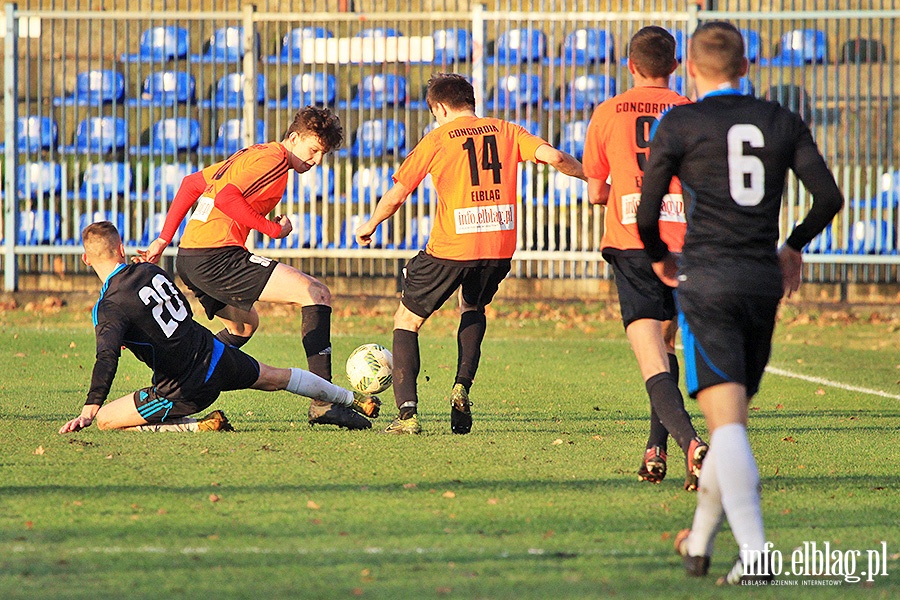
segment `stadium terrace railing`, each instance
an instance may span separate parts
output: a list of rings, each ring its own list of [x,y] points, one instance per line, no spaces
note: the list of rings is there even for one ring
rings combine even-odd
[[[512,10],[490,10],[477,4],[460,10],[359,13],[260,11],[249,5],[235,11],[168,11],[162,12],[24,9],[5,5],[4,86],[3,268],[5,289],[15,289],[18,272],[78,271],[81,226],[94,219],[108,218],[119,224],[128,247],[141,247],[154,238],[182,176],[255,141],[279,139],[296,109],[309,102],[330,105],[342,118],[347,139],[344,149],[328,157],[321,168],[291,179],[279,212],[291,215],[297,232],[286,240],[252,239],[259,250],[322,275],[395,276],[403,260],[424,246],[438,199],[427,180],[376,236],[376,248],[359,249],[351,237],[357,223],[369,214],[405,155],[434,123],[423,99],[424,86],[433,71],[452,70],[472,78],[480,113],[518,122],[580,158],[585,128],[596,103],[630,86],[624,59],[630,35],[648,23],[672,29],[683,53],[688,34],[703,20],[729,19],[746,31],[754,62],[745,84],[756,94],[776,98],[804,115],[848,200],[842,215],[806,252],[808,281],[897,282],[900,185],[895,78],[898,10],[820,11],[704,10],[678,1],[679,10],[569,10],[569,2],[551,2],[551,9],[520,0]],[[512,274],[523,278],[605,278],[610,274],[599,253],[604,213],[587,202],[586,187],[541,165],[524,164],[520,172],[519,248]],[[811,198],[793,177],[786,190],[782,222],[785,233],[808,208]],[[691,83],[680,65],[671,84],[689,94]]]

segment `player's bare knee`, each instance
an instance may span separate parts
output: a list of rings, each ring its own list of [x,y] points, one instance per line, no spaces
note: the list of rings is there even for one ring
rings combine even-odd
[[[98,413],[94,420],[94,422],[99,430],[111,430],[116,428],[112,424],[111,420],[105,417],[102,413]]]
[[[331,294],[329,288],[323,283],[314,280],[310,284],[308,292],[314,304],[321,305],[331,306]]]

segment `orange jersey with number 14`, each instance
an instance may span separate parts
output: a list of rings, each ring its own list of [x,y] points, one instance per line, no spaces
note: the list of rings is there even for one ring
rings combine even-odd
[[[437,258],[462,261],[512,258],[516,245],[518,162],[535,159],[535,151],[547,141],[530,134],[519,125],[497,119],[472,116],[458,118],[428,133],[411,152],[394,176],[394,180],[413,190],[430,172],[439,202],[426,251]]]
[[[605,181],[609,178],[611,187],[606,209],[601,249],[610,248],[622,250],[644,249],[637,230],[636,213],[640,200],[644,165],[649,154],[650,132],[662,113],[676,105],[690,103],[689,99],[667,88],[642,86],[633,88],[604,102],[595,109],[587,130],[583,162],[584,172],[588,177]],[[664,199],[660,222],[661,237],[672,252],[681,252],[686,226],[681,184],[677,179],[673,179],[668,195]]]

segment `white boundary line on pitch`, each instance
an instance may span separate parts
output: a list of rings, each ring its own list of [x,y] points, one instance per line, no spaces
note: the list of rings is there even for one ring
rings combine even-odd
[[[888,398],[900,400],[900,395],[893,394],[883,391],[841,383],[822,378],[796,373],[775,367],[767,366],[765,370],[769,373],[786,377],[797,379],[848,391],[856,392]]]

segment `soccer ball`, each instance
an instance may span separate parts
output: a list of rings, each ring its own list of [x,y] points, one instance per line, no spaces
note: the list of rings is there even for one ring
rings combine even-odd
[[[392,385],[392,353],[380,344],[371,343],[361,345],[350,354],[346,364],[346,372],[351,385],[358,392],[369,395],[380,393]]]

